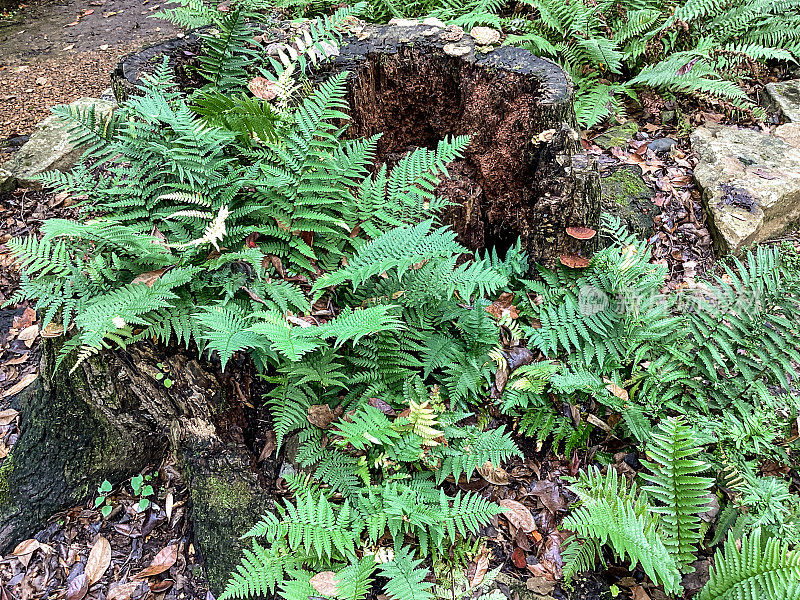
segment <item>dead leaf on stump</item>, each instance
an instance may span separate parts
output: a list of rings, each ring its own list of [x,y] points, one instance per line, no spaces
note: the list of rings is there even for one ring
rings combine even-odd
[[[335,573],[332,571],[326,571],[314,575],[309,581],[310,585],[319,593],[325,596],[334,597],[338,594],[338,580],[335,579]]]
[[[311,405],[308,410],[308,421],[312,424],[322,429],[328,429],[336,418],[335,414],[327,404]]]

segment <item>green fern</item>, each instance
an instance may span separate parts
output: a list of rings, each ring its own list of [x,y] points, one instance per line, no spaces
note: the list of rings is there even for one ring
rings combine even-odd
[[[699,516],[708,510],[710,489],[715,480],[696,476],[707,468],[707,463],[694,459],[701,451],[690,427],[679,419],[668,417],[661,422],[657,430],[652,433],[652,444],[648,449],[648,454],[655,462],[647,464],[653,474],[642,474],[643,478],[651,484],[642,489],[661,504],[652,508],[655,513],[661,515],[660,529],[665,545],[674,558],[679,568],[684,569],[692,562],[698,545],[702,539]]]
[[[762,539],[761,530],[755,530],[751,535],[742,537],[739,548],[736,540],[729,538],[725,543],[724,548],[715,555],[715,563],[711,571],[709,581],[697,596],[697,600],[797,600],[800,596],[800,554],[795,551],[790,551],[787,543],[776,538]]]

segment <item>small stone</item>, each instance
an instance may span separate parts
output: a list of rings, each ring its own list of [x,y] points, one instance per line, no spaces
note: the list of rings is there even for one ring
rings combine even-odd
[[[431,27],[438,27],[442,29],[446,27],[445,23],[439,19],[434,17],[428,17],[423,20],[421,24]]]
[[[501,34],[497,30],[487,27],[474,27],[470,32],[470,36],[474,39],[476,44],[480,46],[495,44],[500,41]]]
[[[446,28],[440,33],[440,39],[443,41],[454,42],[458,42],[463,38],[464,34],[464,29],[456,25],[451,25]]]
[[[48,80],[46,77],[40,77],[36,79],[36,84],[42,86],[43,86],[47,84]]]
[[[774,83],[770,83],[765,86],[765,104],[770,108],[779,110],[789,122],[800,122],[800,79],[796,79]]]
[[[463,56],[469,53],[471,50],[469,46],[458,46],[454,44],[446,44],[443,48],[446,55],[457,57]]]
[[[388,23],[388,25],[396,26],[401,27],[409,27],[416,26],[420,25],[420,21],[418,19],[414,19],[392,18]]]
[[[669,138],[658,138],[648,143],[647,147],[655,153],[660,153],[669,151],[671,147],[677,144],[676,140]]]

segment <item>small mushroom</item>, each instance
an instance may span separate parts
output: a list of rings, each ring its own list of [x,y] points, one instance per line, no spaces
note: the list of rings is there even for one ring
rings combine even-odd
[[[420,25],[420,21],[417,19],[392,18],[387,24],[391,26],[408,27]]]
[[[439,19],[434,17],[428,17],[423,20],[421,24],[431,27],[438,27],[442,29],[446,27],[445,23]]]
[[[566,232],[569,236],[579,240],[589,240],[593,238],[596,234],[596,230],[586,227],[579,226],[577,227],[567,227]]]
[[[564,265],[571,268],[580,269],[588,267],[590,262],[589,258],[576,255],[568,255],[560,255],[559,258],[560,262]]]
[[[469,34],[474,39],[476,44],[482,46],[490,45],[499,42],[501,34],[497,30],[487,27],[473,27]]]
[[[447,44],[442,48],[446,55],[457,57],[464,56],[470,52],[470,46],[459,46],[452,44]]]
[[[464,34],[464,30],[460,26],[454,25],[450,25],[441,32],[439,37],[442,41],[457,42],[463,38]]]

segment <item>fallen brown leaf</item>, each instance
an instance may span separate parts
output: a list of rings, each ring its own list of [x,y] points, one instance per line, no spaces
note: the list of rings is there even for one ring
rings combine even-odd
[[[133,279],[132,284],[144,283],[148,287],[152,287],[155,282],[165,273],[166,269],[158,269],[158,270],[142,273]]]
[[[518,568],[522,569],[526,568],[527,564],[525,553],[521,548],[517,547],[512,553],[511,559],[514,565]]]
[[[549,580],[542,576],[536,576],[526,579],[526,588],[538,595],[543,596],[548,596],[555,590],[555,581]]]
[[[104,537],[100,536],[93,546],[88,557],[84,572],[86,573],[89,587],[100,580],[110,565],[111,559],[111,547],[109,541]]]
[[[33,539],[28,539],[21,542],[16,546],[12,552],[12,556],[21,556],[30,554],[34,552],[40,548],[40,544],[37,540]]]
[[[632,588],[633,596],[633,600],[651,600],[649,595],[642,586],[636,586]]]
[[[475,573],[470,582],[470,589],[474,589],[482,583],[489,568],[489,559],[485,554],[481,554],[476,563],[476,568]]]
[[[177,560],[178,554],[178,548],[177,544],[171,544],[160,551],[154,558],[151,565],[135,575],[134,578],[140,579],[160,574],[171,568]]]
[[[308,410],[308,421],[312,424],[323,429],[328,429],[336,417],[334,413],[327,404],[311,405]]]
[[[267,431],[265,443],[260,454],[257,462],[261,462],[264,460],[274,452],[277,446],[276,436],[273,430]]]
[[[88,581],[85,573],[81,573],[74,578],[69,584],[67,591],[66,600],[81,600],[86,594],[88,590]]]
[[[507,509],[502,515],[513,525],[527,533],[531,532],[536,530],[536,525],[532,514],[530,510],[519,502],[511,499],[503,499],[499,501],[499,505]]]
[[[510,478],[508,473],[501,467],[494,467],[491,462],[487,461],[485,464],[477,468],[477,469],[481,476],[492,484],[505,486],[510,484]]]
[[[27,387],[37,379],[37,373],[29,373],[22,376],[18,382],[10,388],[3,392],[3,398],[7,397],[12,396],[20,392]]]
[[[325,596],[334,597],[338,594],[338,580],[335,579],[335,573],[332,571],[325,571],[314,575],[309,581],[310,584],[316,591]]]
[[[0,412],[0,426],[4,426],[8,425],[15,420],[19,413],[15,410],[10,408]]]
[[[128,582],[126,583],[120,583],[112,586],[109,591],[106,600],[129,600],[134,592],[141,584],[140,582]]]

